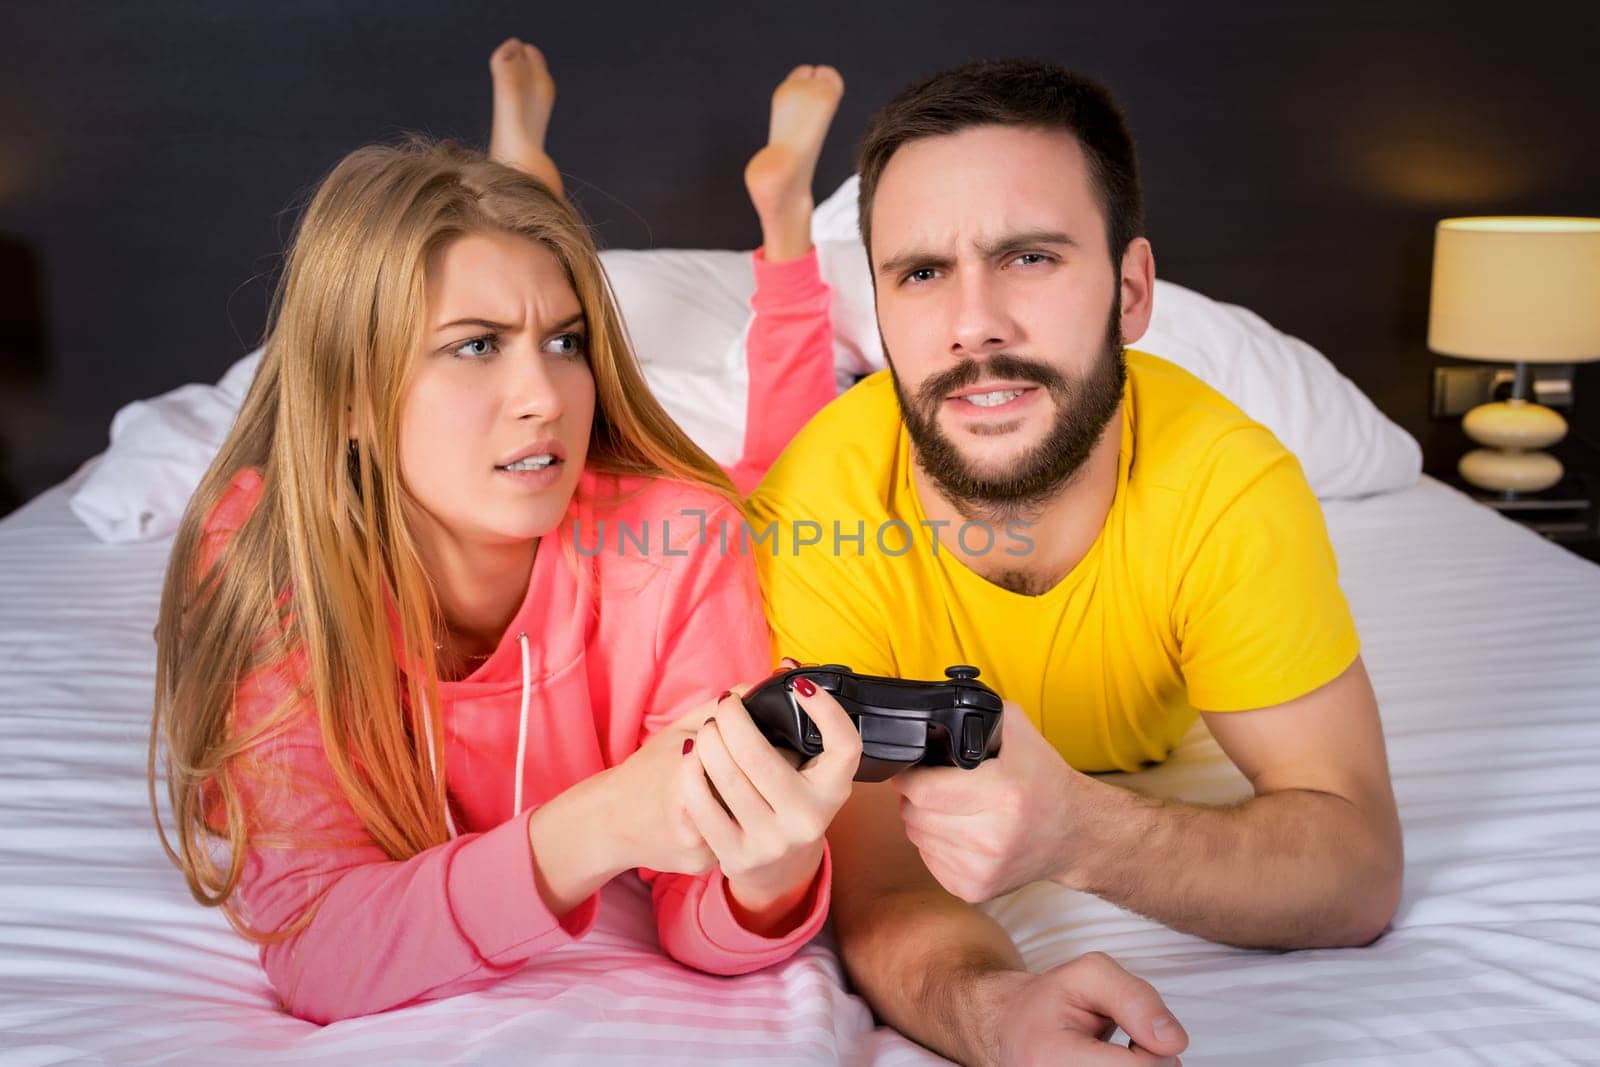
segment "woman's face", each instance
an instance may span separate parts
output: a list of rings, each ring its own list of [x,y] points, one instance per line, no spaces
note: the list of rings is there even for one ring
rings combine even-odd
[[[429,262],[418,365],[400,411],[399,458],[402,477],[422,509],[420,536],[441,537],[461,548],[521,543],[551,532],[562,519],[584,466],[595,404],[594,381],[588,364],[587,327],[581,306],[556,256],[542,244],[517,235],[497,231],[468,234],[443,247]]]

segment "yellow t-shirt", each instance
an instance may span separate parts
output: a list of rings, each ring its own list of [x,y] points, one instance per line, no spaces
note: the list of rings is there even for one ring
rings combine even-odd
[[[1271,706],[1299,697],[1334,679],[1354,661],[1360,647],[1320,509],[1296,459],[1266,430],[1197,378],[1162,359],[1129,350],[1115,497],[1100,533],[1084,558],[1054,587],[1038,597],[1013,593],[978,576],[948,549],[962,530],[930,527],[913,483],[911,446],[888,371],[866,378],[818,414],[792,442],[749,501],[748,549],[759,561],[777,655],[845,664],[862,673],[939,680],[949,664],[972,663],[991,687],[1023,708],[1072,767],[1085,771],[1130,770],[1168,756],[1202,709],[1221,712]],[[963,544],[971,551],[1022,552],[1027,530],[971,528]]]

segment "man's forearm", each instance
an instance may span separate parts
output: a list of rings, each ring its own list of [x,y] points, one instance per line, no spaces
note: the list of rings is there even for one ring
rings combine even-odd
[[[902,889],[857,902],[835,903],[834,919],[843,961],[853,985],[884,1022],[927,1047],[963,1064],[983,1064],[993,1060],[990,1029],[982,1023],[998,1015],[1001,976],[1024,971],[1024,963],[1005,930],[986,914],[935,887]],[[984,990],[998,994],[992,1003]]]
[[[987,915],[943,890],[928,872],[915,848],[907,841],[898,812],[898,795],[888,783],[860,783],[829,831],[834,863],[832,913],[843,961],[853,985],[883,1021],[933,1050],[968,1065],[993,1062],[994,1026],[1006,982],[1022,976],[1023,960],[1003,928]]]
[[[1399,898],[1399,841],[1386,841],[1352,802],[1334,794],[1292,789],[1267,794],[1227,808],[1147,798],[1087,777],[1081,787],[1093,790],[1091,816],[1075,829],[1077,844],[1058,880],[1067,887],[1092,893],[1165,924],[1205,938],[1248,947],[1299,948],[1366,944],[1381,934]]]

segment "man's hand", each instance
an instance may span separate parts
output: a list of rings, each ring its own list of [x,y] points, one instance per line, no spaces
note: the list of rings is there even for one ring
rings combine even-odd
[[[998,1065],[1069,1064],[1098,1065],[1175,1064],[1189,1039],[1152,986],[1131,974],[1106,955],[1094,951],[1039,975],[1013,971],[999,972],[978,980],[972,1010],[976,1017],[994,1019],[979,1063]],[[1118,1025],[1130,1036],[1130,1049],[1105,1042]]]
[[[1001,753],[971,771],[953,767],[917,767],[901,773],[892,782],[902,796],[900,808],[906,835],[919,851],[929,871],[949,893],[973,904],[986,901],[1032,882],[1058,877],[1072,861],[1071,830],[1080,818],[1081,792],[1075,788],[1082,776],[1070,768],[1017,705],[1004,702]]]
[[[1052,880],[1195,935],[1245,947],[1290,948],[1364,945],[1379,937],[1397,909],[1404,855],[1375,696],[1359,657],[1339,677],[1305,696],[1263,709],[1202,713],[1218,745],[1249,781],[1256,795],[1243,803],[1219,806],[1147,797],[1069,769],[1014,705],[1007,704],[1001,754],[972,772],[951,768],[913,769],[896,778],[906,835],[942,887],[969,903],[984,901],[1033,881]]]

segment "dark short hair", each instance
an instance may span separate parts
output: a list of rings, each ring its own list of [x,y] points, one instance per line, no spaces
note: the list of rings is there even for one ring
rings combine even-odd
[[[1143,208],[1134,144],[1119,106],[1104,86],[1045,60],[975,61],[940,72],[903,91],[882,108],[871,120],[859,153],[859,223],[862,237],[870,251],[871,211],[879,180],[895,152],[910,142],[988,124],[1064,131],[1075,137],[1084,151],[1095,192],[1105,219],[1108,247],[1115,267],[1130,242],[1143,234]]]

